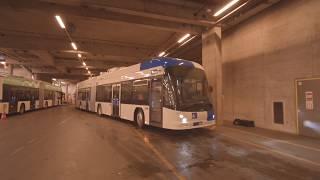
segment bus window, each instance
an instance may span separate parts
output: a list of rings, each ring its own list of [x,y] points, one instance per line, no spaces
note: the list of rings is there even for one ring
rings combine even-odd
[[[85,101],[87,97],[85,96],[87,95],[85,91],[83,92],[82,93],[82,99],[80,100]]]
[[[123,82],[125,83],[121,83],[121,103],[128,104],[132,103],[131,102],[132,94],[132,82]]]
[[[139,81],[134,81],[133,86],[133,104],[137,104],[146,105],[148,104],[149,95],[148,80],[137,80]]]
[[[110,102],[111,100],[111,86],[109,85],[99,85],[98,87],[97,85],[96,94],[96,101],[101,102]]]
[[[53,91],[45,90],[44,95],[44,99],[46,100],[53,99]]]
[[[78,93],[78,98],[77,96],[78,100],[82,100],[83,93],[80,91]]]
[[[111,102],[111,100],[112,90],[111,85],[106,85],[108,86],[104,86],[104,101],[107,102]]]
[[[104,87],[100,85],[101,86],[97,86],[96,89],[96,101],[99,102],[104,102],[103,87],[104,89]]]

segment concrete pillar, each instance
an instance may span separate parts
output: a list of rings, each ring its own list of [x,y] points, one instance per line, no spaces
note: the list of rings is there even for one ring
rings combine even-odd
[[[10,76],[13,76],[14,65],[13,64],[9,64],[8,67],[8,72]]]
[[[69,89],[69,84],[66,84],[66,90],[65,97],[65,101],[69,104],[70,103],[69,100],[69,91],[68,93]]]
[[[210,97],[213,104],[216,115],[217,123],[218,125],[222,125],[223,121],[222,98],[223,98],[222,89],[222,44],[221,27],[215,27],[202,34],[202,64],[204,67],[208,80],[209,86],[213,87],[212,88],[212,92],[210,92]]]

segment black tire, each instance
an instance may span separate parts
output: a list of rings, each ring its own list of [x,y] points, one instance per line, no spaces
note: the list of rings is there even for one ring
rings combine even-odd
[[[20,114],[24,114],[25,112],[25,106],[23,102],[20,106],[19,113]]]
[[[101,105],[99,103],[97,110],[97,114],[100,116],[102,116],[102,112]]]
[[[144,128],[145,124],[145,119],[144,112],[140,109],[136,111],[135,116],[135,120],[137,127],[141,129]]]

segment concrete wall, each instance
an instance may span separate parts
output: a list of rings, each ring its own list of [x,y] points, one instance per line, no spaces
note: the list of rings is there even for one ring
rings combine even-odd
[[[296,133],[295,81],[298,78],[315,77],[320,76],[320,0],[282,0],[281,2],[252,18],[228,31],[223,32],[222,53],[223,51],[223,88],[224,96],[223,103],[224,119],[229,120],[236,118],[242,118],[255,120],[257,126],[265,128],[289,132]],[[279,100],[285,103],[285,120],[284,125],[277,125],[273,123],[273,116],[272,103]]]
[[[27,79],[32,79],[32,73],[31,73],[25,69],[19,67],[15,67],[13,70],[13,75],[16,76],[23,77]]]
[[[68,84],[68,93],[67,90],[67,85],[63,85],[62,88],[62,90],[65,94],[65,99],[68,104],[75,104],[75,98],[76,88],[76,84],[70,84],[72,83]]]
[[[13,68],[12,75],[15,76],[23,77],[27,79],[32,79],[32,73],[31,73],[25,69],[21,67],[14,66]],[[10,67],[11,69],[10,65],[8,65],[5,67],[1,63],[0,68],[0,74],[5,75],[9,75],[11,70]]]

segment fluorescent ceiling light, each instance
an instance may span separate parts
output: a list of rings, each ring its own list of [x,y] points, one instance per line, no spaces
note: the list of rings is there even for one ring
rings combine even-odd
[[[79,53],[78,52],[78,57],[81,58],[83,56]]]
[[[56,78],[52,78],[53,82],[54,81],[58,80]]]
[[[88,70],[88,67],[85,67],[86,70]]]
[[[213,15],[216,17],[218,16],[231,7],[236,4],[239,0],[233,0],[227,4]]]
[[[178,40],[178,43],[181,43],[189,37],[190,37],[190,34],[186,34]]]
[[[65,29],[65,26],[63,21],[59,15],[56,15],[55,17],[58,23],[62,29]]]
[[[233,10],[227,14],[225,15],[216,22],[217,23],[218,23],[232,14],[240,9],[248,3],[250,1],[248,1],[244,3]]]
[[[92,72],[88,71],[89,74],[92,74],[90,73]]]
[[[74,50],[77,50],[77,47],[75,43],[73,42],[71,42],[71,45]]]
[[[82,66],[86,66],[86,63],[85,62],[81,63],[84,65]]]
[[[162,52],[157,56],[161,57],[165,55],[165,52]]]
[[[7,63],[5,61],[1,61],[0,63],[4,65]]]

